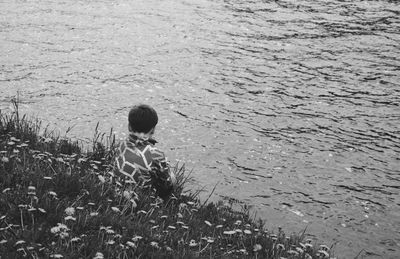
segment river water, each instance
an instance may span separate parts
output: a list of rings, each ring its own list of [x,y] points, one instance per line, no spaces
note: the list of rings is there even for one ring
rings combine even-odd
[[[286,1],[248,0],[118,0],[114,1],[96,0],[0,0],[0,108],[9,111],[10,99],[19,94],[22,111],[39,117],[63,134],[71,127],[68,136],[84,139],[92,137],[97,121],[105,132],[113,127],[119,137],[123,137],[127,129],[127,113],[132,104],[149,103],[157,109],[160,119],[156,133],[160,147],[166,151],[171,161],[182,160],[193,173],[197,187],[205,186],[208,193],[218,183],[213,199],[234,198],[252,205],[258,216],[264,219],[268,228],[275,230],[281,224],[287,232],[299,232],[305,229],[317,239],[335,247],[336,254],[341,258],[353,258],[363,249],[362,258],[398,258],[400,251],[400,5],[397,1],[298,0]]]

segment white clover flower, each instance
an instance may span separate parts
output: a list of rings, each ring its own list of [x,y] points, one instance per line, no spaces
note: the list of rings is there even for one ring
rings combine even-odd
[[[190,239],[189,246],[190,247],[194,247],[198,245],[198,243],[194,242],[196,241],[192,239],[191,241]]]
[[[48,194],[55,197],[58,195],[53,191],[49,191]]]
[[[1,160],[3,163],[8,163],[9,162],[9,158],[7,157],[2,157]]]
[[[70,221],[76,221],[76,218],[72,216],[68,216],[63,219],[66,221],[72,220]]]
[[[111,207],[111,208],[114,212],[119,213],[121,212],[119,208],[117,207]]]
[[[101,175],[99,175],[98,178],[99,179],[101,183],[105,183],[105,178]]]
[[[101,252],[97,252],[94,258],[92,259],[104,259],[104,256]]]
[[[60,254],[53,254],[49,256],[52,258],[62,258],[64,257]]]
[[[75,214],[75,208],[71,207],[67,207],[65,210],[66,215],[71,216]]]
[[[263,247],[259,244],[255,244],[253,247],[253,251],[256,252],[260,251],[262,248]]]
[[[115,244],[115,241],[114,240],[110,240],[106,242],[107,245],[111,245]]]
[[[127,199],[131,199],[132,195],[132,193],[126,190],[123,192],[123,197]]]
[[[115,231],[111,229],[107,229],[106,232],[108,234],[115,234]]]
[[[23,240],[20,240],[16,242],[15,245],[15,246],[27,243]]]
[[[142,236],[135,235],[132,239],[132,241],[136,242],[143,238]]]
[[[248,235],[251,235],[252,233],[250,230],[246,229],[245,231],[244,229],[244,233]]]
[[[136,244],[130,241],[128,241],[126,242],[127,246],[128,246],[135,249],[137,247]]]
[[[157,242],[153,241],[150,243],[151,246],[158,249],[159,248],[159,244]]]
[[[79,237],[75,237],[71,239],[71,242],[77,242],[81,240]]]
[[[57,226],[53,227],[50,229],[50,230],[52,234],[57,234],[60,230],[61,229]]]

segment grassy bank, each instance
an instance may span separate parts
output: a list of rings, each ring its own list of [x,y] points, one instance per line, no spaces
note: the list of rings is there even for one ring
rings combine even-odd
[[[157,198],[153,190],[137,190],[132,196],[125,190],[125,186],[114,177],[112,162],[116,143],[111,135],[95,134],[92,151],[84,151],[78,143],[68,139],[58,137],[47,130],[40,129],[40,122],[18,114],[16,106],[16,112],[10,114],[0,113],[0,258],[184,258],[330,258],[329,247],[317,245],[313,240],[305,240],[304,235],[287,235],[281,230],[274,234],[263,228],[262,222],[253,220],[246,211],[234,211],[230,204],[218,203],[203,203],[199,201],[196,192],[183,192],[186,176],[185,168],[177,165],[174,169],[179,177],[179,187],[172,198],[165,202]]]

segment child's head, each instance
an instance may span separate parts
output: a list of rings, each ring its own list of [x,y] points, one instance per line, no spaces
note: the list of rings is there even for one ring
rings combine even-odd
[[[142,133],[149,133],[154,130],[154,129],[158,122],[158,117],[156,112],[153,108],[148,105],[142,104],[134,106],[131,110],[130,110],[128,118],[129,122],[129,129],[131,132]]]

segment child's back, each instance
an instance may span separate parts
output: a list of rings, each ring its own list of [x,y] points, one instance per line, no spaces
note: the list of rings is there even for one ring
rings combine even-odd
[[[160,197],[165,198],[171,194],[173,190],[174,176],[170,171],[166,158],[163,152],[154,147],[156,141],[151,138],[154,133],[155,127],[158,121],[157,114],[154,109],[146,105],[141,105],[133,107],[129,114],[129,128],[130,134],[128,138],[121,143],[116,161],[117,167],[119,172],[123,178],[128,179],[134,182],[135,187],[140,187],[151,186],[157,189],[157,192]]]

